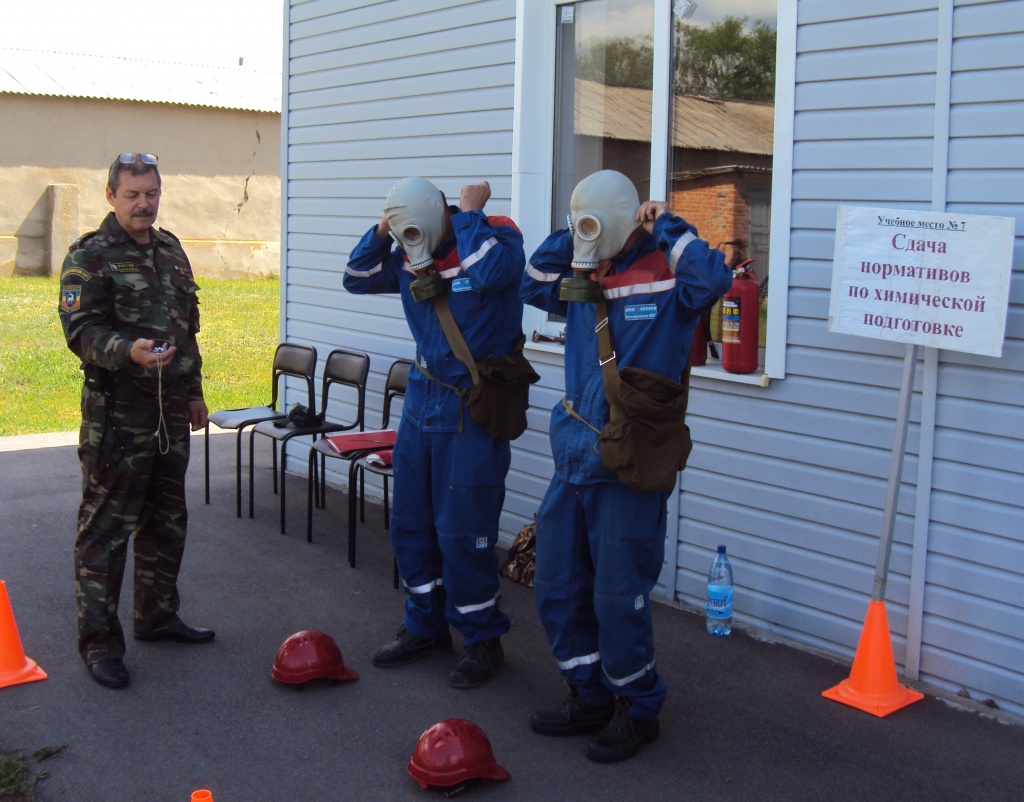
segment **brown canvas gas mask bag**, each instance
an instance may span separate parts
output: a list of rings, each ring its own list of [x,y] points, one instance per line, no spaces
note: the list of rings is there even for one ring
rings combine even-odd
[[[677,473],[684,468],[692,446],[689,429],[684,420],[688,397],[688,387],[655,373],[637,368],[627,367],[617,372],[619,378],[614,387],[614,401],[609,394],[609,418],[598,439],[598,445],[605,467],[614,470],[623,484],[636,491],[671,491],[675,486]]]
[[[478,379],[469,393],[467,403],[471,416],[476,423],[486,429],[493,439],[513,440],[519,437],[527,428],[526,412],[529,407],[529,386],[540,379],[523,353],[525,335],[521,335],[512,353],[500,358],[491,356],[474,364],[478,373]]]
[[[526,411],[529,407],[529,386],[540,379],[523,353],[525,336],[521,333],[511,352],[500,358],[490,356],[478,362],[474,361],[467,345],[451,314],[444,295],[434,297],[436,311],[453,353],[468,369],[473,383],[467,397],[467,406],[473,420],[497,440],[515,440],[527,429]]]

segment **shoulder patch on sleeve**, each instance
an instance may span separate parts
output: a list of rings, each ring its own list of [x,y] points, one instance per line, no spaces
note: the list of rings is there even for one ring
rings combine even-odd
[[[83,281],[88,281],[92,278],[92,274],[80,267],[76,266],[71,266],[63,269],[60,275],[60,282],[62,283],[67,279],[73,277],[77,278]]]
[[[80,307],[81,303],[82,285],[67,285],[61,287],[60,294],[60,307],[61,311],[69,313],[77,311]]]

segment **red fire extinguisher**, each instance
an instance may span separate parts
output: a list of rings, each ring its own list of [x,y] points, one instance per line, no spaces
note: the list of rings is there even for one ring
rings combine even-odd
[[[734,280],[730,289],[722,298],[722,324],[721,328],[722,352],[722,368],[728,372],[743,374],[754,372],[758,366],[758,350],[760,297],[759,286],[753,270],[748,266],[757,259],[749,259],[739,264],[734,270]]]
[[[707,344],[708,340],[705,334],[705,328],[706,314],[701,314],[698,320],[691,344],[690,361],[692,366],[705,366],[707,359]]]
[[[706,366],[709,348],[713,358],[718,360],[719,356],[715,344],[711,337],[711,321],[709,313],[702,313],[699,318],[692,340],[690,360],[692,366]]]

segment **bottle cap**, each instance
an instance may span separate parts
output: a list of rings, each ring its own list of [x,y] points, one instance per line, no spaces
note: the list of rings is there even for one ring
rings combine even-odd
[[[726,553],[726,546],[724,545],[718,545],[717,549],[719,553]]]

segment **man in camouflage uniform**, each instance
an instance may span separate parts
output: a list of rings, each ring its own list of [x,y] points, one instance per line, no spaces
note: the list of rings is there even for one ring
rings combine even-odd
[[[154,228],[162,188],[155,155],[123,152],[110,167],[105,197],[113,208],[96,231],[83,235],[71,247],[61,271],[59,313],[68,346],[81,360],[84,373],[79,454],[84,476],[74,556],[77,593],[79,650],[93,678],[105,687],[126,687],[130,678],[123,662],[126,641],[117,613],[129,539],[134,533],[134,637],[139,640],[168,639],[189,644],[213,639],[213,631],[186,626],[178,617],[177,577],[183,554],[187,523],[184,482],[189,458],[190,431],[204,427],[207,416],[201,381],[201,359],[196,338],[200,326],[197,289],[188,260],[176,236]]]

